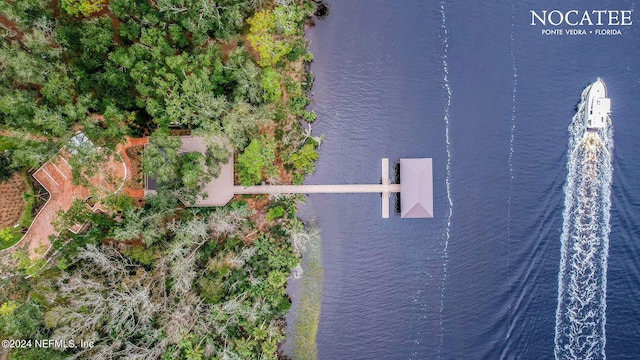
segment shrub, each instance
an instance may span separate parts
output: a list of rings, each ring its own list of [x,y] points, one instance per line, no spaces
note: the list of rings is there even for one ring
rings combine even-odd
[[[267,176],[274,174],[276,169],[273,163],[275,159],[275,140],[264,137],[259,139],[253,139],[242,154],[238,155],[238,175],[243,186],[249,186],[259,183],[262,178],[263,170]]]
[[[14,302],[5,302],[0,309],[0,332],[5,336],[10,336],[17,339],[25,339],[33,337],[36,333],[40,326],[41,313],[37,305],[30,301],[19,304]]]
[[[140,246],[136,246],[131,248],[124,251],[123,252],[126,256],[139,263],[147,266],[152,264],[154,259],[154,252],[152,248],[149,248]]]
[[[314,57],[312,53],[310,52],[306,52],[303,57],[303,60],[306,62],[310,62],[312,61]]]
[[[275,102],[279,100],[281,95],[281,92],[278,73],[268,66],[264,71],[262,78],[263,97],[266,102]]]
[[[1,153],[0,154],[0,182],[6,181],[12,177],[15,170],[12,166],[12,160],[9,152],[3,152]]]
[[[117,194],[112,194],[108,196],[103,199],[103,204],[112,209],[118,211],[122,211],[122,212],[126,211],[134,206],[133,199],[128,195],[124,193]]]
[[[15,228],[11,227],[7,227],[0,230],[0,250],[11,246],[21,239],[22,233]]]
[[[306,122],[310,123],[316,120],[316,115],[315,111],[311,110],[313,111],[309,112],[308,111],[303,113],[303,118]]]
[[[281,218],[284,214],[284,210],[281,206],[277,206],[269,209],[267,213],[267,220],[270,221],[275,220],[273,219]]]
[[[296,169],[302,170],[304,173],[309,174],[313,173],[315,169],[315,162],[318,158],[318,154],[313,143],[306,143],[301,149],[294,153],[289,156],[289,160],[295,165]]]
[[[286,55],[288,60],[292,62],[294,62],[298,60],[303,54],[306,56],[306,51],[304,41],[296,41],[294,45],[290,52]]]

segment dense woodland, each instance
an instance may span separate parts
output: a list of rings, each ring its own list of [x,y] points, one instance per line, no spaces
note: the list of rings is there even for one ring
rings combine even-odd
[[[151,137],[142,157],[143,172],[157,176],[158,193],[139,204],[121,193],[101,199],[109,211],[93,213],[79,200],[55,221],[60,235],[52,239],[53,249],[41,259],[32,259],[19,250],[13,256],[18,265],[5,267],[0,285],[0,338],[5,339],[55,339],[91,343],[92,347],[65,349],[28,348],[5,351],[9,359],[89,358],[94,359],[277,359],[277,345],[284,339],[283,318],[291,303],[284,290],[288,277],[300,275],[299,258],[311,239],[303,224],[296,219],[295,197],[239,198],[222,208],[188,208],[183,205],[200,194],[203,183],[218,175],[219,166],[233,156],[239,183],[246,185],[264,183],[299,183],[313,171],[320,139],[310,135],[315,113],[305,111],[312,76],[304,69],[313,56],[307,52],[303,31],[316,6],[305,0],[2,0],[0,6],[0,181],[15,171],[27,174],[47,161],[80,130],[102,150],[75,153],[78,182],[98,169],[99,157],[111,153],[126,137]],[[204,136],[207,144],[206,154],[180,152],[176,132]],[[87,231],[74,235],[67,227],[89,222]],[[309,123],[307,130],[300,126],[300,121]]]

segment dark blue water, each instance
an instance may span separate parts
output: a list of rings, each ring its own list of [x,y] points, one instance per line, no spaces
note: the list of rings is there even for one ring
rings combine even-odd
[[[351,195],[311,195],[304,210],[314,216],[322,232],[324,288],[317,340],[320,359],[550,359],[554,357],[554,335],[566,171],[568,127],[583,89],[600,75],[606,81],[612,102],[614,138],[611,226],[607,280],[606,353],[609,359],[636,359],[640,353],[640,181],[640,162],[636,154],[640,146],[640,16],[618,36],[542,36],[540,27],[530,27],[530,9],[555,9],[558,1],[485,1],[481,2],[369,1],[331,1],[331,14],[307,33],[314,56],[313,108],[318,114],[313,133],[325,135],[316,172],[306,183],[379,183],[381,158],[432,157],[434,166],[434,219],[380,219],[380,197],[373,194]],[[589,1],[564,1],[561,9],[634,9],[635,1]]]

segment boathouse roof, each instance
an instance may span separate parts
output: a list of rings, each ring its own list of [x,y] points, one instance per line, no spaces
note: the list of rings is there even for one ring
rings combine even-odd
[[[410,158],[408,159],[400,159],[400,177],[401,189],[400,193],[401,199],[401,218],[433,218],[433,191],[432,162],[432,158]]]

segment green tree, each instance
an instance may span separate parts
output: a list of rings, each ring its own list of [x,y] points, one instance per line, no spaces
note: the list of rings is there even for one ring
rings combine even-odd
[[[102,118],[99,117],[89,116],[81,123],[84,125],[84,132],[87,136],[96,146],[105,147],[115,152],[116,145],[125,141],[125,135],[129,135],[130,131],[130,126],[134,118],[134,114],[130,112],[124,112],[115,106],[109,105],[105,110]]]
[[[264,67],[274,65],[279,61],[281,57],[285,55],[291,51],[291,45],[280,40],[276,40],[273,34],[276,29],[276,18],[271,10],[263,10],[258,12],[251,18],[246,21],[250,26],[250,32],[247,37],[253,47],[259,53],[260,57],[259,64]]]
[[[102,204],[112,210],[117,211],[123,212],[133,207],[134,205],[132,198],[128,194],[124,193],[118,193],[116,194],[112,194],[102,199]]]
[[[226,141],[217,137],[209,136],[205,138],[205,143],[207,148],[205,154],[205,162],[207,169],[209,175],[216,178],[219,176],[221,165],[226,164],[229,160],[231,154],[229,150],[230,147]]]
[[[60,112],[45,106],[39,106],[35,108],[32,124],[33,128],[29,129],[34,133],[39,133],[51,137],[61,137],[67,134],[69,129],[69,125],[73,122],[67,118]]]
[[[277,206],[275,207],[269,208],[268,212],[267,213],[267,221],[271,221],[275,219],[280,218],[284,215],[284,210],[281,206]]]
[[[274,7],[273,12],[275,27],[279,33],[289,36],[300,34],[300,29],[303,27],[299,24],[306,18],[306,14],[296,4],[292,4],[288,6],[278,6]]]
[[[132,20],[128,20],[120,26],[119,31],[120,37],[128,40],[133,41],[139,38],[140,34],[140,27],[136,22]],[[123,48],[118,48],[121,49]]]
[[[201,194],[202,187],[207,183],[215,172],[209,173],[206,168],[207,158],[205,154],[201,154],[197,152],[190,152],[184,153],[179,150],[182,143],[180,138],[168,136],[168,132],[159,130],[153,133],[145,149],[143,157],[143,172],[149,176],[154,176],[157,180],[159,189],[167,190],[172,192],[184,201],[188,203],[195,201],[196,197]]]
[[[0,312],[0,332],[5,336],[9,336],[15,339],[26,339],[33,338],[38,334],[40,327],[41,312],[38,306],[31,301],[27,300],[25,302],[8,307],[4,306],[2,307],[6,310]]]
[[[10,353],[9,359],[14,360],[62,360],[67,359],[72,355],[53,348],[47,348],[33,347],[31,348],[22,348],[16,349]]]
[[[14,244],[22,238],[22,233],[13,227],[9,226],[0,230],[0,248],[3,249],[8,247]]]
[[[13,166],[19,168],[24,167],[37,169],[52,156],[56,152],[58,148],[57,144],[50,142],[43,142],[31,139],[25,136],[20,139],[20,141],[16,142],[16,148],[12,151]]]
[[[72,102],[74,94],[73,89],[73,82],[64,71],[63,69],[59,69],[51,74],[44,85],[40,90],[40,94],[52,105],[64,105]]]
[[[184,29],[180,26],[176,24],[173,24],[169,26],[169,34],[171,38],[175,43],[178,47],[183,48],[187,47],[189,45],[189,41],[187,39],[185,35],[185,29]]]
[[[53,12],[49,3],[41,0],[25,0],[18,2],[14,2],[8,1],[0,2],[0,12],[7,18],[21,27],[25,27],[32,26],[40,17],[51,17]]]
[[[148,209],[130,208],[124,212],[124,220],[122,226],[118,227],[113,230],[114,238],[117,240],[123,241],[140,238],[148,247],[166,237],[167,229],[163,224],[168,214],[172,213],[176,209],[167,210],[160,212],[151,211]]]
[[[51,64],[41,56],[34,56],[20,46],[18,42],[14,41],[8,44],[4,41],[0,43],[0,65],[2,66],[4,75],[7,79],[11,79],[22,85],[42,85],[45,81],[45,76],[51,68]]]
[[[38,54],[52,60],[57,61],[63,51],[55,42],[53,38],[54,30],[55,25],[51,19],[43,16],[44,17],[38,18],[30,32],[26,32],[20,42],[33,54]]]
[[[214,94],[212,85],[204,73],[196,73],[186,77],[180,86],[180,90],[177,89],[168,96],[166,102],[166,111],[169,121],[176,123],[193,127],[197,127],[214,122],[218,122],[222,114],[228,106],[225,98]]]
[[[309,123],[314,122],[317,116],[314,110],[310,111],[310,112],[308,111],[303,113],[303,119],[307,122]]]
[[[104,64],[104,60],[107,54],[114,44],[113,39],[114,32],[108,17],[101,17],[83,23],[80,38],[81,51],[80,64],[87,69],[95,69],[100,67]]]
[[[56,38],[60,44],[66,48],[66,55],[70,61],[70,68],[76,84],[76,89],[90,89],[94,86],[91,76],[94,72],[102,68],[105,63],[105,59],[108,53],[115,44],[113,40],[114,31],[111,25],[111,20],[107,17],[100,17],[80,22],[72,21],[63,22],[57,29]]]
[[[272,110],[266,106],[256,107],[242,101],[237,100],[232,106],[229,111],[226,112],[222,118],[222,126],[224,133],[228,138],[230,143],[236,150],[244,148],[247,144],[247,140],[257,135],[258,126],[273,118]]]
[[[177,207],[177,202],[174,196],[170,192],[159,189],[155,194],[145,197],[145,209],[149,210],[156,213],[167,213],[172,211]]]
[[[12,177],[15,169],[12,165],[12,161],[10,152],[6,151],[0,151],[0,182],[6,181]]]
[[[127,18],[140,20],[144,15],[153,10],[148,2],[143,2],[135,0],[109,0],[109,8],[114,15],[120,19],[127,19]]]
[[[85,202],[79,199],[75,199],[72,204],[70,208],[66,211],[60,210],[56,213],[56,217],[52,223],[52,224],[57,231],[63,231],[76,225],[84,225],[90,218],[92,213]]]
[[[205,184],[209,182],[210,178],[205,170],[205,156],[197,152],[192,152],[181,155],[180,168],[181,183],[180,193],[183,198],[185,195],[189,198],[194,198],[198,195]]]
[[[302,148],[295,152],[289,155],[289,160],[293,163],[296,168],[302,171],[307,174],[313,173],[315,169],[315,162],[318,158],[318,154],[313,143],[306,143]]]
[[[89,185],[89,180],[102,171],[101,166],[106,163],[113,154],[113,152],[106,148],[98,147],[89,140],[88,139],[79,145],[67,145],[67,149],[74,155],[67,160],[71,169],[74,184],[80,184]]]
[[[255,185],[261,181],[263,177],[263,172],[268,176],[275,174],[277,170],[274,165],[275,155],[275,143],[272,138],[262,137],[257,139],[253,139],[241,155],[238,156],[238,175],[243,186]]]
[[[68,14],[72,15],[77,16],[81,13],[85,16],[89,16],[94,13],[99,11],[104,6],[105,0],[61,0],[61,6]]]
[[[31,122],[35,111],[36,105],[33,99],[33,92],[25,90],[18,90],[10,91],[8,88],[6,92],[0,90],[0,124],[11,128],[15,130],[36,131],[32,126]]]
[[[263,101],[263,88],[259,68],[255,66],[255,65],[244,48],[238,48],[231,51],[227,65],[233,69],[232,75],[233,74],[236,85],[234,91],[234,98],[239,98],[240,96],[244,100],[256,105]]]
[[[179,150],[181,145],[181,141],[179,137],[170,137],[168,131],[159,129],[150,136],[149,142],[145,148],[142,160],[143,166],[143,171],[146,175],[156,177],[160,186],[166,185],[170,187],[177,182],[179,171],[179,163],[180,159]]]
[[[269,102],[275,102],[279,100],[281,95],[281,92],[278,74],[270,67],[264,68],[261,84],[262,84],[264,101]]]

